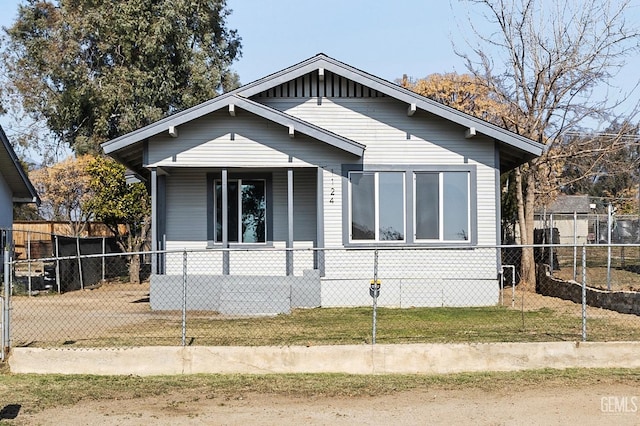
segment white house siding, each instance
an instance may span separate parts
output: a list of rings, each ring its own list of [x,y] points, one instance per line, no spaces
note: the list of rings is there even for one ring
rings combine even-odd
[[[0,172],[0,229],[11,229],[13,222],[13,196],[12,192],[2,174]]]
[[[479,245],[495,245],[497,240],[496,214],[495,147],[492,141],[482,137],[464,139],[465,128],[455,125],[444,119],[419,111],[413,116],[406,116],[407,104],[388,98],[358,98],[312,99],[302,102],[298,99],[276,98],[259,98],[261,102],[366,145],[363,163],[373,165],[456,165],[471,164],[475,166],[477,175],[477,212],[476,219],[477,241]],[[381,252],[387,259],[378,272],[385,288],[380,300],[381,305],[396,306],[458,306],[495,304],[498,299],[497,263],[499,257],[494,250],[487,251],[462,249],[442,251],[401,251]],[[368,283],[373,277],[372,251],[349,250],[325,253],[325,275],[322,281],[322,306],[347,306],[369,304]],[[341,246],[343,241],[343,216],[342,195],[344,180],[341,176],[341,164],[332,164],[324,168],[324,216],[325,244],[328,248]]]
[[[353,140],[366,145],[363,162],[367,164],[398,165],[451,165],[474,164],[477,172],[478,208],[477,222],[478,244],[496,244],[496,230],[495,149],[493,142],[480,136],[472,139],[464,139],[465,128],[452,124],[447,120],[419,111],[412,116],[406,114],[407,104],[388,98],[354,98],[324,99],[319,103],[317,99],[311,99],[301,103],[299,99],[260,99],[261,102]],[[340,239],[324,238],[327,244],[342,244],[341,233]],[[325,229],[327,233],[334,224],[325,220]],[[334,173],[340,174],[340,165],[336,163]],[[327,187],[327,176],[325,176],[325,190]]]
[[[274,247],[283,247],[287,236],[286,207],[287,186],[286,169],[294,167],[295,247],[312,247],[315,236],[315,194],[316,166],[323,170],[324,247],[340,247],[343,242],[343,216],[342,193],[345,181],[341,174],[342,165],[362,162],[372,165],[474,165],[477,173],[477,242],[481,245],[496,244],[495,154],[493,142],[481,137],[464,139],[465,128],[420,111],[410,118],[406,113],[407,105],[389,98],[310,99],[303,102],[299,99],[277,99],[259,98],[262,102],[367,146],[363,160],[300,134],[291,139],[285,127],[241,111],[233,118],[225,111],[217,112],[194,122],[178,127],[179,137],[175,139],[167,135],[156,136],[149,145],[148,160],[151,165],[171,167],[171,175],[167,181],[167,199],[171,200],[167,214],[167,248],[206,248],[206,177],[203,171],[181,171],[180,167],[269,169],[273,172]],[[478,249],[436,251],[402,251],[380,252],[379,275],[384,285],[379,302],[383,306],[459,306],[495,304],[498,300],[497,253]],[[327,251],[321,289],[323,306],[358,306],[372,303],[368,291],[369,280],[373,278],[373,252],[356,250]],[[234,251],[230,253],[230,273],[246,275],[285,275],[285,252],[273,249],[271,252]],[[217,275],[223,266],[218,251],[203,255],[202,269],[189,263],[189,271]],[[294,273],[298,275],[313,265],[313,252],[306,251],[294,255]]]
[[[179,127],[179,138],[173,138],[166,134],[155,136],[149,144],[148,165],[170,167],[248,168],[313,167],[330,162],[342,163],[353,157],[336,148],[297,132],[293,138],[289,137],[288,128],[272,122],[244,111],[239,111],[235,117],[229,116],[228,112],[216,112]]]

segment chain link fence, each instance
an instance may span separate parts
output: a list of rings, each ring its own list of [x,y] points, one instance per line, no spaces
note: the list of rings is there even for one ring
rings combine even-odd
[[[6,346],[67,347],[123,347],[161,345],[296,345],[449,342],[624,341],[640,339],[640,245],[562,245],[551,244],[532,247],[510,246],[463,248],[393,248],[284,250],[275,248],[127,253],[78,254],[15,260],[6,253],[3,284],[4,322],[9,321]],[[539,264],[536,285],[518,285],[522,250],[533,250]],[[132,278],[129,266],[133,258],[143,266]]]

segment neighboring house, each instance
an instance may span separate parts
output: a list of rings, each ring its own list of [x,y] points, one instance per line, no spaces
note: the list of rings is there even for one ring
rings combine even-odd
[[[385,286],[378,303],[388,306],[490,305],[498,301],[500,258],[495,249],[488,250],[477,247],[500,244],[500,174],[542,154],[543,145],[424,97],[320,53],[311,58],[194,107],[103,144],[103,150],[149,183],[152,195],[152,248],[171,250],[190,249],[207,250],[188,264],[189,282],[199,297],[187,300],[190,308],[234,312],[209,300],[232,300],[219,293],[241,288],[269,293],[268,287],[288,283],[292,306],[352,306],[372,303],[361,276],[373,277],[373,253],[351,249],[380,247],[389,248],[439,247],[432,251],[381,252],[379,276]],[[156,309],[179,308],[183,257],[166,255],[155,260],[151,280],[151,306]],[[250,252],[264,247],[328,249],[294,253],[277,250]],[[296,286],[305,286],[305,296],[298,299]],[[248,250],[227,252],[226,248],[243,248]],[[455,256],[457,264],[442,262]]]
[[[4,248],[8,243],[12,241],[10,231],[13,225],[13,208],[14,204],[27,203],[35,203],[39,204],[40,200],[36,191],[22,167],[2,127],[0,127],[0,230],[3,230],[2,235],[3,240],[0,243],[0,247]]]
[[[590,200],[588,195],[559,195],[550,205],[545,208],[537,209],[536,213],[535,228],[541,230],[547,228],[551,228],[556,229],[557,237],[554,243],[567,244],[584,244],[588,242],[594,242],[594,236],[590,234],[590,222],[594,222],[590,216],[592,212]]]

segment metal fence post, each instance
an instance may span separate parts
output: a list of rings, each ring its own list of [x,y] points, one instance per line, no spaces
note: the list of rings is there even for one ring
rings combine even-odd
[[[610,202],[608,206],[607,239],[607,246],[608,244],[607,251],[607,290],[611,291],[611,253],[612,246],[611,248],[612,238],[612,206]]]
[[[82,263],[80,247],[80,243],[79,236],[76,236],[76,244],[77,256],[78,268],[80,284],[80,289],[84,289],[83,271],[82,267]]]
[[[54,238],[55,244],[55,255],[56,259],[55,264],[55,273],[57,289],[59,294],[61,293],[60,271],[59,250],[58,237],[56,234]]]
[[[106,263],[105,265],[106,259],[106,239],[104,236],[102,239],[102,247],[101,268],[101,277],[102,281],[104,281],[106,276]]]
[[[2,305],[2,348],[1,352],[3,361],[10,348],[10,298],[11,294],[10,275],[10,255],[8,247],[4,247],[4,299]]]
[[[31,248],[31,232],[27,230],[27,249],[28,271],[28,295],[32,297],[32,269]]]
[[[573,218],[573,230],[574,228],[573,235],[573,245],[574,243],[573,252],[573,280],[576,281],[577,279],[577,243],[578,245],[577,238],[577,211],[574,211]]]
[[[182,315],[182,346],[186,346],[186,322],[187,300],[187,254],[186,249],[183,253],[183,286]]]
[[[582,341],[586,341],[587,337],[587,326],[586,322],[587,318],[586,301],[587,303],[586,292],[586,283],[587,279],[586,268],[586,245],[583,245],[582,250]]]
[[[374,277],[373,281],[371,285],[373,301],[372,327],[372,343],[374,346],[376,342],[377,320],[377,299],[379,290],[378,273],[378,249],[374,249]]]

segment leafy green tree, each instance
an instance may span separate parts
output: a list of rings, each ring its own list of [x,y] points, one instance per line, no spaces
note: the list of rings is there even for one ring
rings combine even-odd
[[[29,0],[19,7],[17,20],[6,32],[2,61],[9,83],[6,89],[20,97],[24,111],[37,121],[45,120],[49,129],[56,138],[70,146],[78,155],[97,152],[101,143],[211,98],[238,84],[238,77],[229,67],[241,55],[241,39],[235,31],[226,28],[226,19],[230,12],[224,0],[58,0]]]
[[[126,170],[124,166],[110,159],[103,157],[97,157],[88,163],[86,170],[90,177],[89,184],[92,196],[85,204],[84,208],[93,214],[97,220],[104,222],[116,237],[118,245],[124,252],[133,253],[141,251],[144,247],[150,230],[150,197],[146,186],[142,183],[127,183],[125,175]],[[129,257],[129,277],[131,283],[140,283],[140,256],[132,253]],[[124,226],[125,232],[120,228]]]

